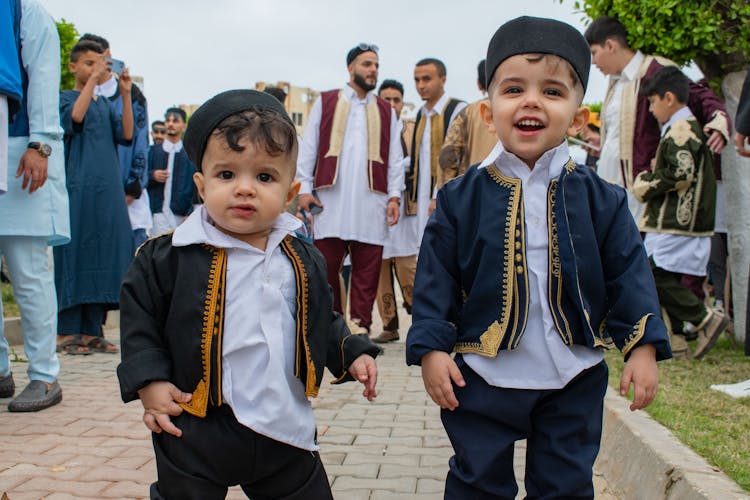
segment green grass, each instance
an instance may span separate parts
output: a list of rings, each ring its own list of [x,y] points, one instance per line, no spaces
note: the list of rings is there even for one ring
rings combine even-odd
[[[673,432],[679,440],[704,458],[713,466],[724,472],[745,490],[750,490],[750,398],[735,399],[721,392],[710,389],[711,384],[730,384],[750,379],[750,357],[746,357],[740,348],[733,350],[728,340],[722,337],[708,354],[700,361],[660,361],[660,386],[656,399],[646,410],[653,418]],[[621,353],[610,351],[605,355],[610,368],[610,385],[617,390],[623,366]]]
[[[20,311],[18,305],[13,297],[12,288],[9,283],[2,283],[1,286],[2,295],[3,315],[5,317],[15,317],[20,316]]]

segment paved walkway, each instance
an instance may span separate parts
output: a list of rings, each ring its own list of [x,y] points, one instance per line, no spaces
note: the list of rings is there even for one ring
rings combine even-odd
[[[61,381],[64,397],[62,404],[38,413],[22,414],[8,413],[5,408],[10,400],[0,398],[0,497],[5,492],[10,500],[93,498],[145,498],[156,474],[149,432],[141,422],[142,409],[138,402],[125,405],[120,401],[115,371],[120,355],[95,354],[88,356],[61,355],[62,369]],[[318,421],[322,455],[335,496],[338,500],[441,499],[451,448],[440,422],[438,409],[424,392],[419,369],[406,367],[404,361],[404,342],[386,345],[386,352],[379,360],[379,397],[371,404],[361,396],[360,384],[329,385],[330,377],[325,378],[319,397],[313,403]],[[19,391],[27,383],[25,362],[13,362],[12,367]],[[603,477],[596,475],[597,499],[613,499]],[[523,443],[517,447],[517,477],[521,478],[524,448]],[[227,498],[234,499],[246,498],[238,488],[233,488]],[[108,339],[117,340],[117,331],[107,331]],[[380,331],[376,323],[372,331]]]

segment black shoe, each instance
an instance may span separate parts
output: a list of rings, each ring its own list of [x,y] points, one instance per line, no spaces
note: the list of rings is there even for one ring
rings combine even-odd
[[[62,401],[62,391],[58,381],[54,381],[48,390],[45,382],[37,380],[32,380],[26,387],[8,406],[8,411],[13,412],[32,412],[39,411],[57,404]]]
[[[4,377],[0,377],[0,398],[9,398],[13,396],[15,392],[15,383],[11,372],[8,376]]]

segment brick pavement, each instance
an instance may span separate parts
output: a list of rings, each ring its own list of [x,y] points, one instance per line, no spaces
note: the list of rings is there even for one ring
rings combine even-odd
[[[120,401],[115,369],[120,357],[103,353],[87,356],[61,355],[62,369],[61,381],[64,397],[62,404],[38,413],[20,414],[8,413],[5,408],[10,400],[0,398],[0,495],[6,491],[10,500],[46,500],[120,498],[146,498],[149,484],[155,479],[155,467],[149,433],[141,422],[141,406],[136,402],[126,405]],[[322,455],[336,499],[440,499],[451,448],[440,423],[439,411],[424,392],[419,369],[406,367],[404,363],[404,340],[386,346],[386,352],[379,360],[379,397],[371,404],[362,397],[359,383],[331,386],[327,375],[318,397],[313,402],[318,422]],[[25,362],[13,362],[12,367],[19,391],[27,383]],[[597,498],[612,499],[604,479],[596,475]],[[523,443],[517,448],[517,477],[522,477]],[[246,498],[239,488],[232,488],[228,499]],[[108,331],[107,337],[116,341],[117,331]],[[372,331],[379,332],[379,326],[375,324]]]

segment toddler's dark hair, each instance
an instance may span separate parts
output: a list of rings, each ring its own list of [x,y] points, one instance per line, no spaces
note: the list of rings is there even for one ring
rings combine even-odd
[[[295,160],[295,172],[296,168],[297,138],[296,129],[289,119],[277,111],[264,108],[253,107],[253,108],[236,113],[222,120],[212,132],[210,136],[215,137],[223,136],[228,147],[234,151],[241,152],[245,148],[239,143],[243,139],[247,139],[257,147],[261,147],[271,156],[291,155]]]

